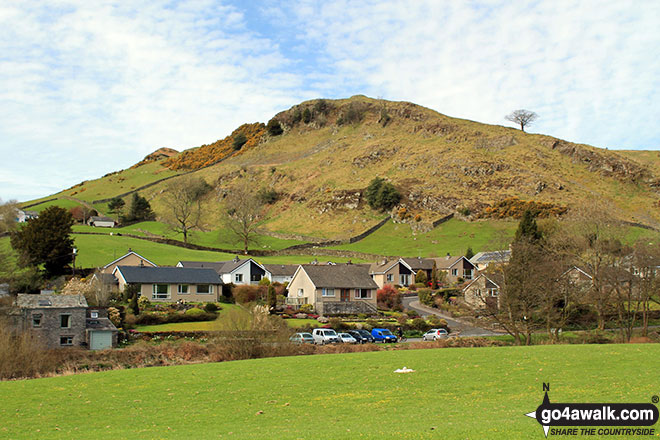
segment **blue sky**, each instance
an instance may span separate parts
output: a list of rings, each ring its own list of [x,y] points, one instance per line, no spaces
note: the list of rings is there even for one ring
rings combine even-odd
[[[660,149],[660,1],[579,1],[368,1],[227,2],[201,0],[185,2],[151,0],[124,2],[57,0],[40,5],[33,2],[2,2],[0,12],[0,198],[26,200],[47,195],[85,180],[128,167],[159,147],[186,149],[222,138],[243,122],[268,121],[274,114],[306,99],[347,97],[357,94],[418,103],[448,115],[494,124],[511,125],[502,117],[517,107],[535,110],[541,117],[530,131],[611,149]]]

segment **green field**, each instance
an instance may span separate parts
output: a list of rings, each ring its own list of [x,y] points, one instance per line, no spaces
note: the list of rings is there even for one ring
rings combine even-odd
[[[467,222],[456,219],[451,219],[427,233],[418,233],[414,234],[410,226],[406,224],[387,223],[373,234],[356,243],[338,246],[332,248],[394,256],[421,257],[438,257],[449,253],[453,255],[463,255],[469,245],[475,252],[500,249],[507,246],[514,234],[517,227],[517,221],[490,220],[486,221]]]
[[[224,261],[232,259],[236,255],[218,252],[193,250],[170,245],[162,244],[136,238],[122,236],[98,235],[74,235],[75,245],[78,250],[78,256],[76,260],[76,267],[91,268],[103,266],[128,252],[129,248],[153,262],[159,265],[174,265],[180,260],[203,261]],[[255,257],[255,260],[261,263],[300,264],[312,262],[316,257],[308,255],[284,255],[281,256]],[[325,261],[329,259],[335,262],[346,262],[350,258],[330,257],[318,257],[319,260]],[[353,258],[353,262],[357,263],[363,261]]]
[[[81,204],[75,201],[68,199],[59,199],[45,202],[25,209],[40,212],[45,209],[52,206],[58,206],[64,208],[68,210],[81,205]]]
[[[223,330],[220,320],[224,314],[228,313],[229,311],[239,309],[241,306],[234,304],[221,304],[221,310],[218,311],[219,319],[212,321],[186,322],[172,323],[153,325],[136,326],[136,330],[146,332],[182,331],[214,331]]]
[[[169,226],[163,223],[155,221],[147,221],[138,223],[125,227],[111,228],[100,228],[84,225],[75,225],[73,228],[74,232],[90,232],[106,234],[114,233],[118,233],[149,237],[160,237],[183,241],[182,234],[173,232]],[[242,245],[229,230],[223,228],[219,230],[197,231],[192,231],[189,235],[189,242],[193,244],[210,247],[229,249],[241,249]],[[252,248],[273,250],[279,250],[294,245],[304,243],[297,240],[285,240],[263,235],[255,235],[255,243],[250,245]]]
[[[556,402],[647,402],[658,393],[659,382],[655,365],[660,354],[660,344],[642,345],[585,345],[409,350],[262,359],[209,364],[126,370],[0,383],[0,420],[0,437],[16,439],[58,439],[81,438],[108,439],[198,438],[305,439],[543,439],[542,427],[524,414],[535,410],[542,400],[542,383],[550,383],[550,400]],[[404,366],[414,369],[414,374],[394,374],[394,370]]]

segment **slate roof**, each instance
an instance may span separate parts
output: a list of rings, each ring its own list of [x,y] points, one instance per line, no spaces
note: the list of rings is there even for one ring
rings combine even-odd
[[[162,267],[118,266],[115,270],[120,272],[121,275],[127,283],[155,283],[178,284],[223,284],[217,272],[209,268]]]
[[[351,288],[378,289],[378,287],[369,274],[369,265],[359,264],[316,265],[310,264],[306,264],[301,267],[308,275],[317,288]]]
[[[16,306],[23,308],[78,308],[80,307],[87,308],[88,304],[83,294],[75,295],[36,294],[17,294]]]
[[[422,270],[432,270],[434,265],[434,260],[432,259],[421,258],[401,258],[411,269],[415,271]]]
[[[485,264],[493,262],[505,262],[509,260],[511,256],[511,250],[500,250],[502,251],[480,252],[474,255],[470,260],[473,264]]]
[[[107,318],[86,318],[86,328],[89,329],[96,330],[117,331],[117,329],[113,323]]]
[[[436,263],[437,269],[441,270],[448,269],[455,265],[458,261],[464,258],[463,256],[451,256],[447,257],[435,258],[434,259]],[[466,259],[466,260],[472,264],[473,263]]]
[[[211,262],[191,261],[178,261],[184,268],[210,268],[214,270],[220,274],[230,273],[244,264],[249,261],[251,261],[259,266],[262,266],[260,264],[250,258],[246,259],[240,259],[237,257],[232,260],[228,261]]]
[[[399,263],[399,260],[386,260],[384,261],[380,261],[376,263],[371,264],[369,270],[369,274],[382,274],[388,271],[394,266]]]
[[[299,265],[272,264],[263,264],[264,268],[274,276],[293,276]]]

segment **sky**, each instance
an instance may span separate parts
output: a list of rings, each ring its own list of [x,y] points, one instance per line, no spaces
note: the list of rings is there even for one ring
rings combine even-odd
[[[345,98],[358,94],[390,100],[414,102],[447,115],[492,124],[515,126],[503,118],[513,110],[524,108],[540,114],[528,131],[611,149],[660,149],[660,2],[656,0],[610,1],[573,0],[501,1],[494,0],[336,1],[158,1],[54,0],[39,2],[17,0],[0,4],[0,199],[25,201],[54,193],[80,182],[128,167],[162,146],[182,150],[223,139],[242,123],[264,121],[304,100],[318,98]]]

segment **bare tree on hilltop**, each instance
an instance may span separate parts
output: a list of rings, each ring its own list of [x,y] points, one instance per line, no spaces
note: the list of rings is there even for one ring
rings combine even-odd
[[[525,132],[524,131],[525,126],[529,125],[538,119],[538,115],[534,112],[528,110],[521,109],[513,111],[510,115],[504,116],[506,120],[519,124],[521,128],[521,131]]]

